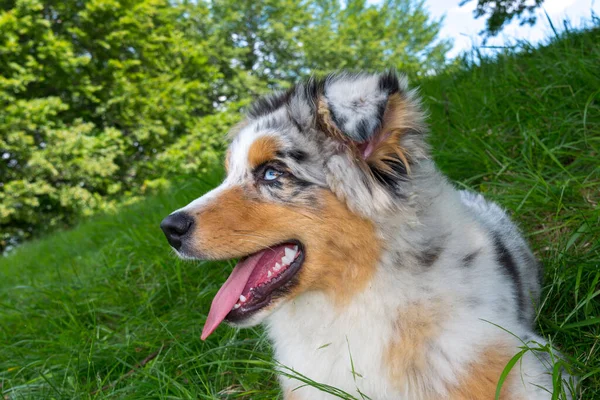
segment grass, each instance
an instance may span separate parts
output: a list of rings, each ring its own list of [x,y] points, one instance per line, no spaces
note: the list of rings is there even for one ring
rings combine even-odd
[[[259,330],[235,330],[222,327],[204,343],[199,339],[210,301],[232,267],[226,263],[183,263],[171,255],[157,225],[163,216],[217,184],[223,172],[215,171],[214,176],[187,180],[176,191],[151,197],[114,215],[98,216],[71,229],[25,245],[0,261],[0,391],[6,399],[194,398],[205,399],[228,398],[271,399],[280,397],[268,343]],[[570,368],[581,377],[581,399],[600,399],[600,90],[600,28],[567,34],[538,49],[525,47],[517,54],[505,54],[494,60],[480,59],[477,66],[468,63],[421,83],[421,92],[431,114],[431,139],[437,163],[459,186],[475,189],[508,208],[525,232],[545,267],[545,286],[536,329],[567,356]]]

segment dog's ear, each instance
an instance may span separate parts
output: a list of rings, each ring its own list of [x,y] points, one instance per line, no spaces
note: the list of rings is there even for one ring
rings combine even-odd
[[[380,74],[344,74],[332,75],[325,79],[320,93],[316,97],[316,124],[318,129],[341,144],[352,153],[359,166],[373,182],[396,194],[402,194],[401,184],[410,178],[411,167],[427,156],[428,151],[424,138],[425,129],[424,118],[416,93],[408,89],[406,78],[397,75],[393,70]]]

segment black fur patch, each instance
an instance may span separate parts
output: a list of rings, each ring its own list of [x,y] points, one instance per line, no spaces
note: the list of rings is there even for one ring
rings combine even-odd
[[[374,132],[369,130],[369,124],[367,120],[362,120],[357,124],[356,129],[356,138],[353,137],[353,139],[358,139],[359,142],[364,142],[368,140],[373,134]],[[340,127],[339,124],[338,127]],[[332,115],[333,117],[333,112]]]
[[[291,89],[284,92],[279,92],[259,98],[252,104],[247,114],[251,118],[258,118],[262,116],[267,115],[286,105],[294,89]]]
[[[445,249],[444,243],[446,239],[446,236],[442,236],[430,241],[426,243],[425,248],[422,252],[415,254],[418,262],[422,267],[428,268],[432,266],[439,258]]]
[[[290,180],[292,184],[300,188],[305,189],[314,185],[314,184],[310,182],[296,177],[292,175],[290,175]]]
[[[297,121],[292,112],[289,111],[289,107],[288,110],[288,117],[293,124],[299,132],[303,132],[303,128],[299,121]]]
[[[346,121],[345,117],[339,116],[330,108],[330,115],[332,120],[337,127],[341,130]]]
[[[525,318],[525,299],[523,294],[522,285],[520,274],[514,258],[504,244],[499,234],[493,232],[493,242],[497,261],[503,269],[505,275],[509,277],[512,281],[517,300],[517,304],[519,312],[519,319],[522,320]]]
[[[287,175],[287,182],[284,184],[277,187],[275,191],[271,191],[271,195],[284,202],[303,201],[308,204],[312,205],[316,204],[316,200],[311,194],[310,188],[315,185],[308,181],[296,177],[290,174],[291,175]]]
[[[407,169],[403,162],[400,158],[395,157],[392,159],[385,162],[392,170],[391,172],[377,168],[375,164],[368,164],[374,176],[377,180],[379,182],[387,188],[392,190],[396,188],[399,181],[406,181],[408,176]]]
[[[444,249],[443,247],[435,247],[428,249],[417,255],[417,258],[421,266],[428,268],[432,266],[442,253]]]
[[[269,189],[275,189],[280,190],[283,188],[283,184],[280,181],[276,180],[266,184]]]
[[[314,105],[319,97],[324,91],[325,81],[321,79],[317,79],[314,77],[310,77],[307,82],[303,85],[304,93],[305,98]]]
[[[387,105],[387,101],[383,102],[381,102],[378,106],[377,113],[378,127],[381,127],[383,124],[383,119],[384,115]]]
[[[257,129],[262,130],[274,130],[276,131],[283,128],[285,125],[279,120],[272,115],[267,114],[266,113],[257,125]]]
[[[307,160],[309,157],[308,153],[302,150],[296,149],[295,150],[285,151],[278,151],[274,154],[280,159],[287,159],[285,158],[291,159],[298,163],[301,163]]]
[[[292,150],[286,153],[287,157],[291,158],[292,159],[298,163],[301,163],[308,159],[308,155],[305,151],[299,150]]]
[[[399,83],[397,74],[392,68],[386,72],[382,74],[379,79],[379,89],[386,92],[390,94],[396,93],[400,91]]]
[[[465,268],[470,268],[472,265],[475,258],[479,255],[480,251],[479,248],[478,250],[472,252],[463,257],[462,260],[461,266]]]

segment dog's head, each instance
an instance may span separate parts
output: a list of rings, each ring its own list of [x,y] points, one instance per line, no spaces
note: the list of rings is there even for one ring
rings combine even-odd
[[[408,90],[405,79],[391,72],[380,74],[333,74],[322,80],[311,79],[284,93],[278,93],[256,101],[243,122],[233,128],[226,160],[227,177],[220,186],[165,218],[161,225],[172,247],[183,258],[218,259],[241,258],[239,263],[214,299],[202,337],[209,335],[223,319],[242,327],[260,322],[281,304],[307,291],[320,290],[329,293],[336,302],[342,303],[365,286],[374,271],[380,256],[382,245],[374,222],[394,212],[410,195],[411,171],[428,155],[423,138],[423,118],[414,92]]]

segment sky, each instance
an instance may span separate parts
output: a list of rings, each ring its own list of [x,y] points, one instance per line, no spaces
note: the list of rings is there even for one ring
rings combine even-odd
[[[592,10],[600,17],[600,0],[545,0],[543,6],[537,13],[538,17],[537,22],[533,27],[527,26],[519,26],[519,21],[514,21],[504,28],[497,38],[488,40],[486,46],[502,46],[508,44],[516,39],[524,39],[534,43],[539,43],[553,34],[543,10],[547,12],[556,28],[563,28],[563,19],[568,18],[574,27],[580,27],[586,21],[591,20]],[[485,26],[485,16],[475,20],[472,14],[478,0],[472,0],[464,6],[459,6],[460,0],[426,0],[426,4],[432,16],[439,17],[445,14],[445,20],[439,37],[446,38],[453,38],[454,46],[448,55],[452,58],[463,51],[471,48],[475,45],[480,47],[482,39],[478,34]]]

